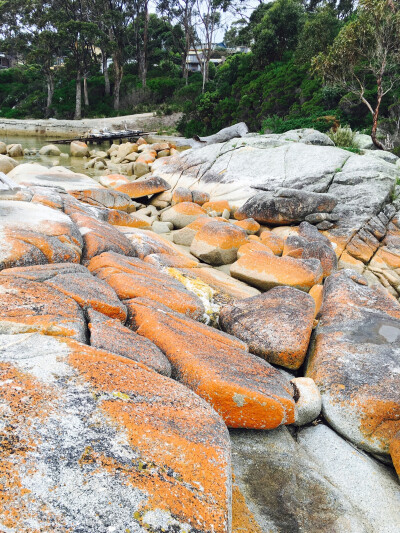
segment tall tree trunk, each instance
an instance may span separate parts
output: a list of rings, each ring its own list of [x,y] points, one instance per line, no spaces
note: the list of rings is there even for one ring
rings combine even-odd
[[[204,94],[205,90],[205,86],[208,81],[209,75],[209,61],[206,57],[203,63],[202,74],[203,72],[203,80],[202,91]]]
[[[377,104],[374,111],[373,116],[373,123],[371,133],[371,138],[374,144],[378,149],[385,150],[384,146],[377,138],[377,130],[380,107],[383,95],[382,82],[382,78],[377,78]]]
[[[87,81],[87,75],[85,74],[83,79],[84,95],[84,104],[87,108],[90,105],[89,102],[88,88]]]
[[[190,48],[190,40],[189,29],[185,29],[185,46],[182,61],[182,69],[183,77],[185,81],[186,86],[188,83],[188,72],[189,74],[187,60]]]
[[[120,62],[119,54],[117,52],[113,57],[114,75],[115,79],[114,84],[114,90],[113,94],[114,98],[114,110],[118,111],[120,104],[120,88],[123,75],[123,68]]]
[[[47,91],[48,89],[47,96],[47,101],[45,115],[46,118],[49,118],[54,94],[54,80],[52,72],[51,72],[47,74]]]
[[[80,120],[82,115],[81,110],[82,112],[82,99],[81,78],[81,73],[78,69],[76,80],[76,101],[75,114],[74,119],[76,120]]]
[[[108,71],[107,62],[107,55],[103,50],[102,53],[103,72],[105,83],[105,92],[106,96],[110,96],[111,92],[109,75]]]
[[[147,77],[147,68],[148,46],[148,31],[149,21],[148,2],[149,1],[145,0],[144,5],[144,22],[143,43],[140,51],[139,58],[140,58],[139,67],[140,75],[143,87],[146,87]]]

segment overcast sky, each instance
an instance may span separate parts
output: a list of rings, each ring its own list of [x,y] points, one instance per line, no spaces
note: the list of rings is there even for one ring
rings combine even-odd
[[[215,38],[215,42],[222,42],[224,38],[225,31],[228,29],[232,22],[240,18],[241,18],[240,14],[228,13],[222,13],[222,19],[223,27],[216,33]],[[268,0],[263,2],[259,0],[242,0],[240,9],[242,13],[248,17],[255,8],[261,3],[268,3]],[[151,2],[150,7],[150,12],[156,12],[155,3]]]

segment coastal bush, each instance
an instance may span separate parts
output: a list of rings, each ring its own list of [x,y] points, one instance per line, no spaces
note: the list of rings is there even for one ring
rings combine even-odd
[[[350,149],[359,150],[359,146],[355,140],[356,131],[355,133],[352,129],[348,126],[340,127],[335,130],[331,129],[328,133],[328,135],[333,142],[334,142],[337,147],[341,147]]]

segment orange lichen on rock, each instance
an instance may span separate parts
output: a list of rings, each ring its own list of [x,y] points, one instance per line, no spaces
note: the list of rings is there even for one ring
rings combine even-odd
[[[109,224],[88,216],[76,213],[71,215],[71,218],[78,226],[84,242],[84,248],[82,258],[83,262],[87,262],[93,257],[107,251],[111,251],[128,255],[133,255],[133,250],[131,244],[125,235]]]
[[[397,371],[400,352],[399,344],[400,334],[400,305],[381,288],[375,287],[368,288],[366,279],[350,270],[343,270],[329,277],[325,282],[323,306],[312,352],[308,362],[306,375],[315,381],[321,392],[324,416],[335,429],[358,446],[370,452],[380,454],[389,454],[389,444],[400,429],[400,376]]]
[[[0,269],[33,264],[40,264],[60,262],[80,262],[82,247],[82,238],[77,228],[70,218],[58,210],[33,202],[7,201],[2,201],[0,212],[0,231],[2,243],[0,251]]]
[[[214,212],[218,215],[216,216],[221,216],[226,209],[229,213],[231,212],[231,208],[229,202],[225,200],[220,200],[218,201],[213,201],[205,202],[202,206],[204,210],[208,213]]]
[[[167,358],[153,343],[124,326],[117,320],[111,319],[96,311],[88,310],[89,321],[90,341],[91,346],[120,355],[141,363],[161,374],[171,376],[171,367]]]
[[[130,197],[126,194],[115,190],[99,188],[92,189],[88,189],[79,191],[70,191],[70,194],[80,201],[94,206],[120,210],[122,211],[126,211],[130,208],[131,202]]]
[[[282,424],[294,423],[294,410],[293,389],[284,376],[266,362],[241,349],[242,343],[235,338],[173,312],[146,299],[135,299],[130,304],[132,326],[142,335],[154,342],[167,356],[173,366],[173,376],[210,403],[223,418],[229,427],[241,427],[261,429],[271,429]]]
[[[107,218],[108,223],[114,226],[120,226],[136,228],[147,229],[151,228],[151,224],[147,221],[140,218],[134,214],[129,214],[119,211],[113,210],[108,213]]]
[[[79,306],[73,299],[66,296],[54,288],[38,282],[21,279],[16,279],[12,275],[0,277],[0,334],[12,334],[38,332],[48,335],[71,337],[85,342],[86,334],[86,326],[83,314]],[[12,268],[6,272],[12,273]]]
[[[263,231],[260,235],[261,242],[270,248],[274,254],[278,256],[282,255],[283,250],[284,246],[284,240],[277,234],[270,231]]]
[[[275,286],[282,285],[287,285],[302,290],[307,291],[315,284],[321,283],[322,279],[323,273],[320,261],[316,259],[305,260],[292,258],[287,256],[283,257],[271,256],[271,254],[264,252],[251,252],[240,257],[235,263],[231,265],[230,271],[232,276],[244,281],[261,289],[267,290]]]
[[[243,229],[235,227],[234,225],[212,220],[208,223],[203,225],[197,232],[191,244],[190,252],[199,259],[207,263],[214,265],[229,264],[236,260],[237,256],[237,252],[240,247],[247,242],[247,234]]]
[[[233,481],[232,490],[232,533],[264,533],[255,519],[253,514],[248,507],[244,496],[237,485]]]
[[[170,185],[164,180],[162,178],[152,177],[145,180],[132,182],[117,186],[116,190],[126,194],[131,198],[138,198],[162,192],[171,189]]]
[[[312,297],[302,291],[289,287],[276,287],[263,294],[240,300],[221,309],[219,320],[223,330],[239,338],[248,344],[250,351],[271,363],[295,370],[300,368],[305,358],[313,326],[315,305]]]
[[[400,430],[393,438],[390,443],[389,450],[393,464],[398,475],[400,478]]]
[[[92,260],[88,266],[89,270],[109,284],[115,291],[118,297],[130,308],[130,298],[145,297],[163,304],[177,311],[197,319],[202,317],[204,313],[204,307],[200,299],[194,294],[190,292],[178,281],[158,270],[152,265],[135,258],[128,258],[118,254],[104,253]]]
[[[174,227],[179,229],[184,227],[193,222],[200,217],[206,214],[205,210],[200,206],[193,202],[182,202],[172,206],[161,214],[161,221],[165,222],[169,222],[173,223]]]
[[[316,318],[319,313],[322,306],[323,298],[323,286],[321,285],[315,285],[310,289],[309,294],[314,299],[315,305],[315,310],[314,315]]]
[[[250,217],[249,219],[245,219],[240,221],[232,221],[233,224],[243,229],[247,232],[248,235],[253,235],[259,231],[260,229],[260,224]]]
[[[241,246],[238,250],[237,254],[238,258],[242,257],[244,255],[249,253],[258,251],[266,253],[270,255],[274,255],[271,249],[266,245],[258,241],[251,241]]]
[[[0,363],[0,394],[7,405],[0,454],[0,469],[3,487],[7,489],[0,501],[0,519],[2,524],[17,531],[53,531],[55,523],[60,530],[107,531],[111,522],[117,531],[148,529],[157,516],[157,527],[167,530],[169,526],[227,533],[231,530],[230,517],[231,481],[229,436],[222,420],[209,405],[185,387],[131,360],[66,339],[36,336],[19,335],[17,344],[10,344],[10,336],[0,336],[0,348],[6,360]]]

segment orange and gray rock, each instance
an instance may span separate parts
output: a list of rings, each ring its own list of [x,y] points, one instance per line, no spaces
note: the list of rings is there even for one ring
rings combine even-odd
[[[130,301],[131,323],[135,330],[155,343],[167,356],[173,368],[173,376],[210,403],[223,418],[228,427],[241,427],[267,429],[294,422],[294,411],[293,388],[284,376],[265,361],[245,351],[246,345],[236,338],[194,321],[152,301],[140,298]]]
[[[80,262],[83,243],[82,237],[76,226],[69,217],[57,210],[36,203],[15,201],[2,201],[0,212],[0,232],[2,244],[0,248],[0,269],[16,266],[63,262]]]
[[[139,198],[151,195],[165,191],[171,188],[167,182],[161,178],[151,177],[145,180],[131,182],[126,184],[120,185],[115,189],[118,191],[127,194],[131,198]]]
[[[137,258],[129,258],[119,254],[111,253],[104,253],[92,259],[88,267],[91,272],[106,282],[114,289],[117,295],[130,310],[132,298],[145,297],[165,305],[177,311],[197,319],[201,319],[205,311],[203,303],[197,295],[187,290],[183,284],[162,272],[152,265]]]
[[[165,355],[149,340],[137,334],[128,328],[122,325],[120,321],[107,317],[102,314],[89,309],[88,314],[89,318],[90,346],[123,356],[143,364],[161,374],[170,377],[171,373],[171,366]]]
[[[100,221],[86,215],[76,213],[71,215],[71,219],[78,227],[83,239],[84,245],[82,257],[82,261],[90,261],[90,259],[104,252],[111,251],[128,255],[134,255],[133,247],[125,235],[108,223]]]
[[[110,209],[115,209],[123,211],[127,211],[130,207],[132,202],[127,194],[111,189],[90,189],[79,191],[72,191],[71,194],[78,200],[88,204],[100,207],[104,207]]]
[[[213,265],[219,265],[233,263],[237,258],[238,249],[247,242],[247,233],[243,229],[235,227],[233,224],[210,220],[208,223],[203,225],[196,234],[191,244],[190,251],[193,255],[204,262]]]
[[[266,293],[237,301],[234,305],[222,307],[219,318],[222,329],[247,343],[250,351],[271,363],[291,369],[298,369],[302,364],[306,355],[313,325],[315,304],[313,298],[304,292],[290,287],[275,287]]]
[[[164,211],[161,215],[161,221],[165,222],[169,222],[173,223],[174,227],[178,229],[183,228],[193,222],[200,217],[206,214],[202,207],[195,203],[191,202],[183,202],[174,205],[170,208]]]
[[[79,531],[104,533],[112,531],[207,531],[230,532],[231,473],[229,436],[222,420],[208,404],[185,387],[131,360],[66,339],[37,335],[0,335],[0,397],[7,410],[3,411],[2,445],[0,451],[4,495],[0,505],[0,522],[7,531]]]
[[[296,259],[288,256],[282,257],[278,257],[266,252],[254,251],[241,256],[236,262],[231,265],[230,270],[232,276],[264,290],[268,290],[275,286],[286,285],[308,292],[313,285],[318,284],[322,281],[323,273],[320,261],[316,259]]]
[[[400,354],[400,305],[382,289],[376,287],[368,288],[366,280],[352,271],[344,270],[330,276],[325,283],[323,304],[320,319],[307,368],[306,375],[314,380],[321,391],[324,416],[335,429],[358,446],[370,452],[385,455],[389,454],[389,446],[392,439],[400,429],[400,375],[398,371],[398,365]]]
[[[39,332],[46,335],[70,337],[86,343],[87,333],[86,323],[83,312],[75,300],[67,296],[56,289],[39,282],[23,279],[16,279],[12,276],[0,276],[0,334],[13,334]]]

